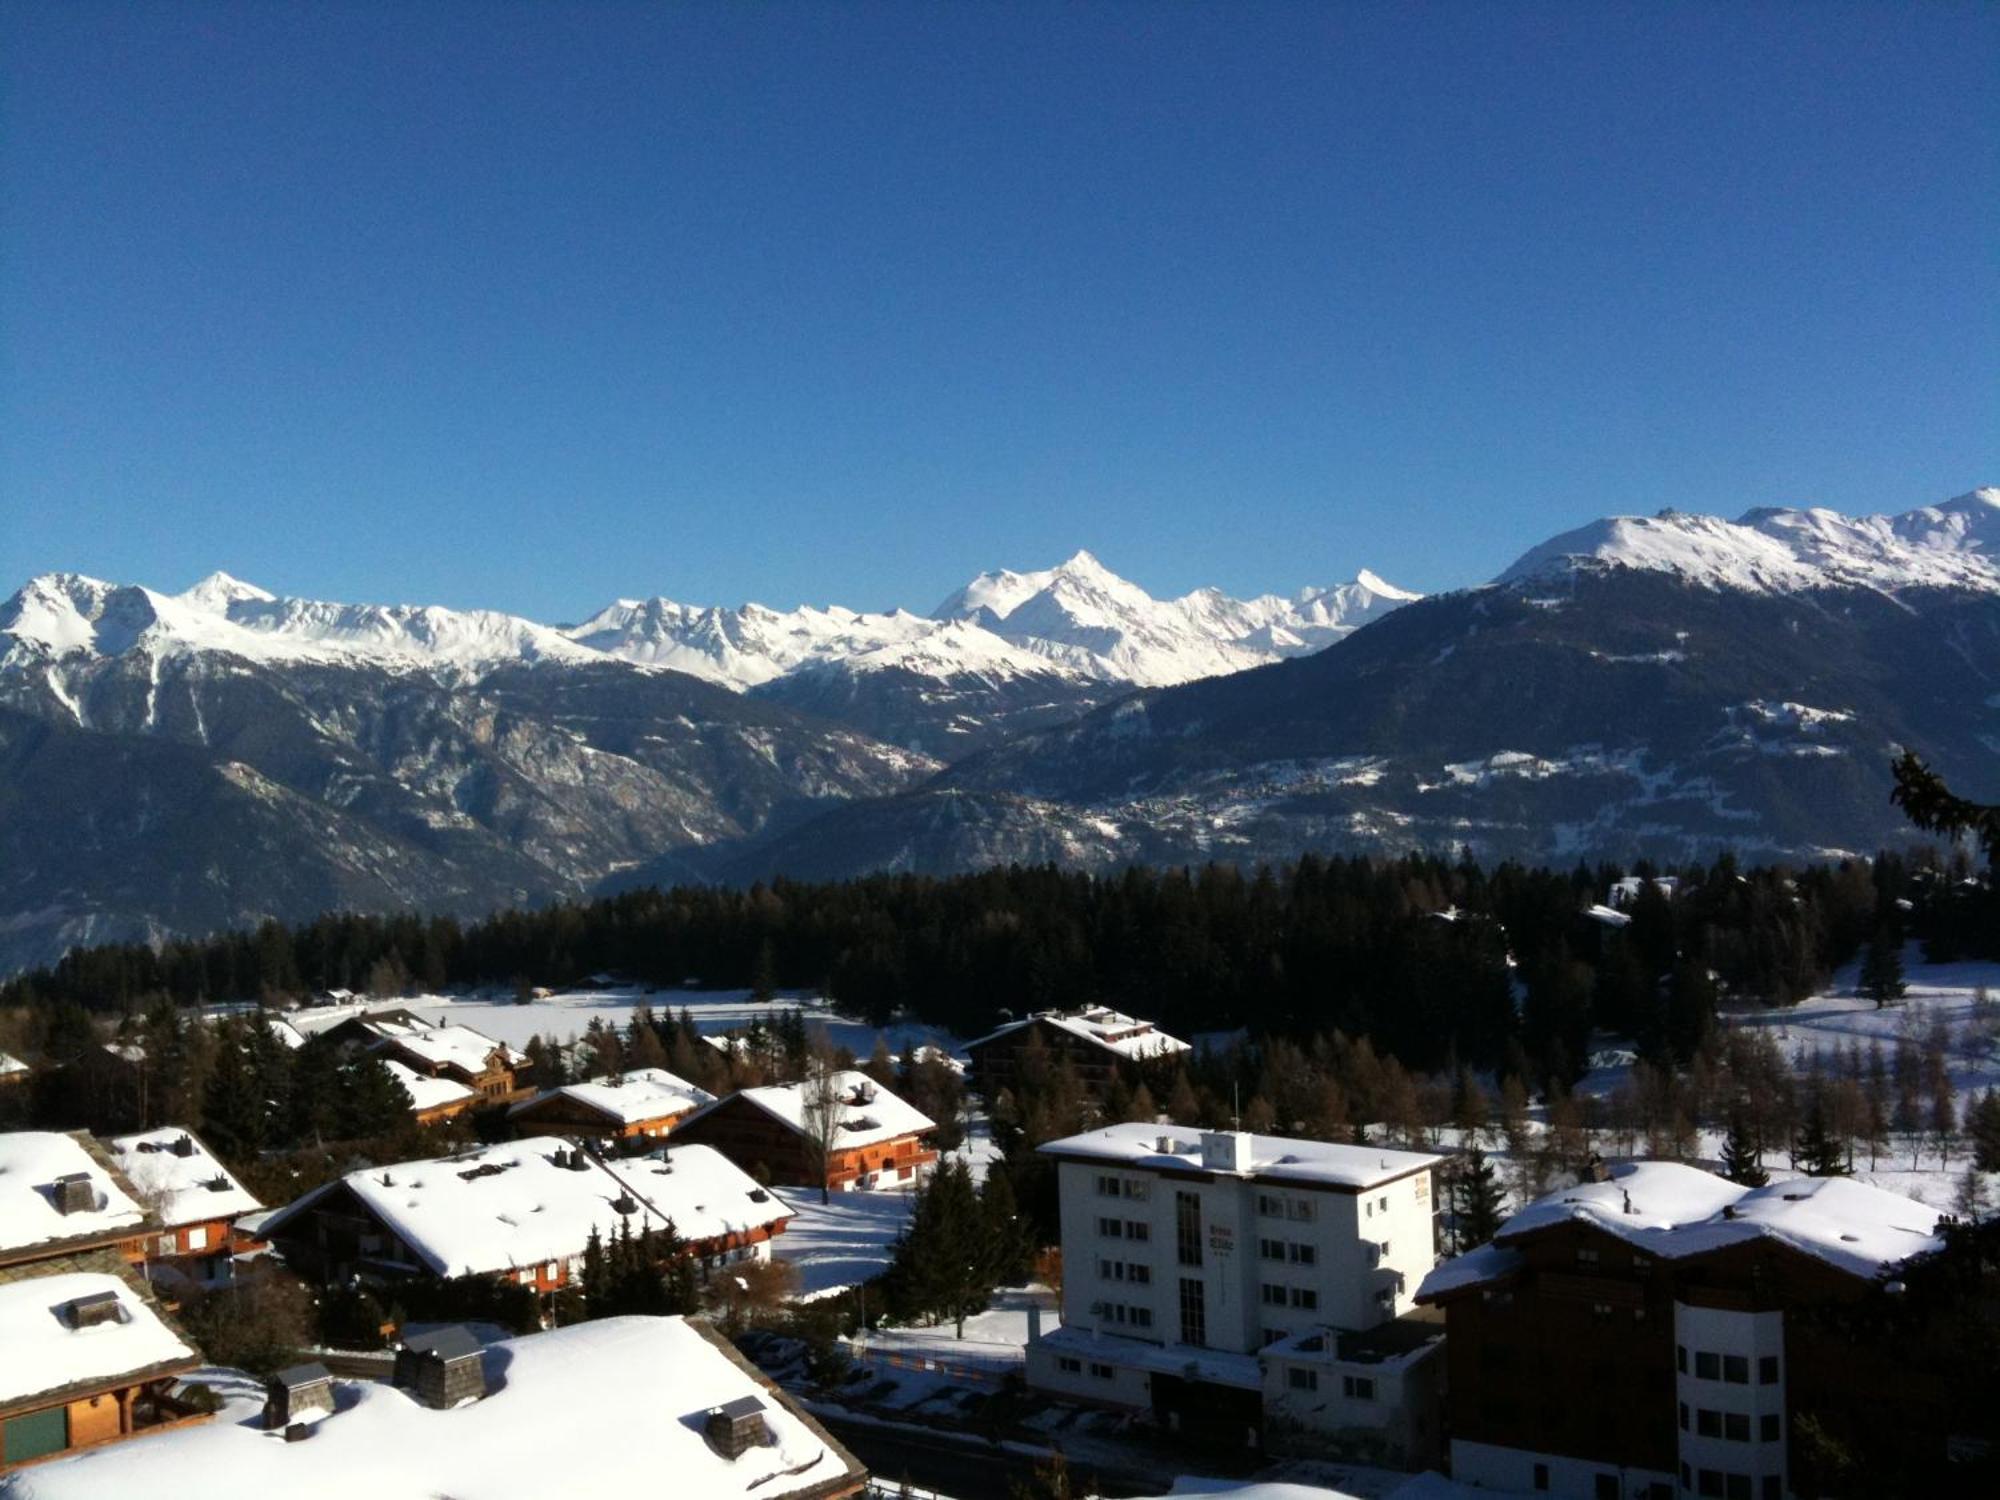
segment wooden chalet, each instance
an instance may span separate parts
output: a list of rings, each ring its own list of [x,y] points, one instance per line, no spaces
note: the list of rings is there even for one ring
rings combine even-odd
[[[49,1260],[88,1250],[109,1249],[133,1265],[144,1260],[162,1225],[103,1145],[85,1132],[29,1132],[0,1133],[0,1268]]]
[[[1175,1059],[1191,1052],[1189,1043],[1158,1030],[1154,1023],[1099,1006],[1069,1011],[1040,1012],[1007,1024],[966,1045],[970,1079],[986,1097],[1040,1070],[1069,1066],[1086,1089],[1100,1094],[1116,1076],[1135,1082],[1144,1065]]]
[[[589,1238],[672,1230],[704,1265],[769,1257],[769,1242],[794,1216],[791,1208],[713,1150],[691,1146],[610,1163],[555,1137],[535,1137],[434,1159],[367,1168],[316,1189],[264,1219],[259,1234],[282,1252],[288,1264],[329,1283],[354,1278],[379,1286],[414,1277],[491,1276],[547,1293],[567,1285],[579,1273]]]
[[[836,1120],[822,1175],[807,1123],[809,1108],[804,1083],[747,1088],[704,1107],[676,1126],[675,1141],[709,1145],[761,1180],[842,1190],[911,1184],[922,1167],[935,1161],[938,1153],[928,1144],[935,1122],[861,1072],[847,1069],[834,1075]]]
[[[170,1391],[178,1380],[204,1363],[198,1349],[168,1322],[165,1313],[115,1252],[98,1249],[0,1269],[0,1474],[42,1460],[207,1420],[207,1416],[175,1400]]]
[[[556,1135],[630,1141],[663,1137],[695,1110],[714,1101],[715,1096],[663,1069],[648,1068],[546,1090],[509,1107],[509,1122],[518,1135]]]
[[[238,1220],[263,1206],[192,1132],[175,1126],[112,1138],[106,1145],[129,1184],[160,1223],[159,1231],[143,1241],[147,1277],[196,1286],[209,1286],[229,1280],[232,1254],[250,1247],[235,1229]]]

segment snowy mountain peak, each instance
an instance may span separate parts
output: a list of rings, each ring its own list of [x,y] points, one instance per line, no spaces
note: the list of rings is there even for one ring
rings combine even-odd
[[[259,587],[242,581],[218,569],[178,596],[185,603],[217,613],[226,613],[230,605],[240,601],[275,602],[277,596]]]
[[[1755,508],[1735,521],[1667,509],[1652,517],[1607,517],[1559,535],[1530,550],[1494,581],[1504,585],[1551,577],[1583,567],[1623,567],[1673,573],[1702,586],[1773,592],[1844,586],[1885,590],[1929,587],[2000,591],[2000,491],[1987,487],[1936,505],[1893,515],[1853,517],[1828,509]]]

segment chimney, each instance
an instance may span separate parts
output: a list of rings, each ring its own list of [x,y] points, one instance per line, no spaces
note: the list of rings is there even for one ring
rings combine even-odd
[[[109,1290],[74,1299],[63,1306],[62,1316],[72,1329],[80,1329],[111,1323],[124,1323],[128,1318],[115,1292]]]
[[[194,1143],[191,1137],[184,1133],[172,1143],[171,1150],[177,1157],[186,1158],[193,1156],[195,1151]]]
[[[1157,1153],[1161,1155],[1176,1155],[1176,1142],[1173,1136],[1169,1134],[1163,1134],[1157,1137],[1156,1144]]]
[[[745,1396],[708,1410],[704,1424],[704,1432],[710,1442],[722,1456],[733,1461],[754,1447],[763,1445],[768,1439],[761,1399],[755,1396]]]
[[[87,1173],[78,1172],[60,1175],[53,1185],[54,1205],[59,1213],[68,1214],[95,1211],[98,1205],[96,1192]]]
[[[481,1398],[487,1393],[482,1348],[463,1325],[452,1325],[410,1338],[395,1353],[394,1384],[411,1393],[416,1400],[435,1409],[446,1410]]]

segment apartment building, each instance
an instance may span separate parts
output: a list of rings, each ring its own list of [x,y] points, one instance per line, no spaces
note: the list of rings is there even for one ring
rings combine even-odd
[[[1412,1314],[1416,1288],[1435,1261],[1431,1154],[1221,1131],[1199,1133],[1128,1123],[1056,1141],[1040,1149],[1057,1161],[1064,1261],[1062,1329],[1032,1343],[1026,1359],[1030,1383],[1070,1397],[1154,1412],[1164,1427],[1239,1441],[1263,1441],[1267,1350],[1317,1334],[1362,1333]],[[1340,1340],[1322,1338],[1298,1364],[1313,1364],[1312,1384],[1325,1377],[1329,1395],[1356,1389],[1341,1378],[1357,1375],[1383,1394],[1403,1381],[1380,1379],[1384,1357],[1414,1362],[1436,1355],[1435,1339],[1418,1340],[1398,1355],[1382,1345],[1358,1352],[1355,1370],[1340,1362]],[[1353,1425],[1323,1402],[1300,1403],[1300,1424]]]

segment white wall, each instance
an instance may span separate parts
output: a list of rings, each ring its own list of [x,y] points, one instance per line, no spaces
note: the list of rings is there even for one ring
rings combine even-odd
[[[1620,1500],[1647,1500],[1656,1484],[1676,1488],[1676,1476],[1658,1472],[1589,1462],[1576,1458],[1456,1439],[1451,1443],[1452,1477],[1460,1483],[1486,1488],[1512,1490],[1525,1494],[1546,1493],[1564,1500],[1595,1500],[1599,1476],[1610,1475],[1618,1482]],[[1549,1484],[1540,1492],[1535,1482],[1535,1465],[1546,1465]]]
[[[1032,1387],[1088,1401],[1135,1409],[1148,1409],[1151,1405],[1149,1378],[1145,1371],[1114,1363],[1110,1379],[1092,1373],[1092,1365],[1106,1363],[1064,1351],[1059,1346],[1040,1341],[1027,1346],[1025,1372],[1027,1383]],[[1074,1358],[1083,1366],[1079,1372],[1061,1368],[1064,1358]]]
[[[1753,1495],[1762,1496],[1765,1477],[1785,1475],[1787,1446],[1783,1312],[1777,1311],[1750,1313],[1675,1304],[1676,1397],[1688,1410],[1688,1426],[1678,1434],[1680,1459],[1697,1481],[1701,1469],[1752,1476]],[[1747,1441],[1699,1434],[1699,1414],[1703,1409],[1744,1418],[1749,1434]],[[1700,1377],[1700,1353],[1740,1357],[1747,1363],[1746,1383]],[[1759,1383],[1759,1362],[1768,1356],[1778,1359],[1778,1380],[1771,1384]],[[1768,1415],[1777,1417],[1777,1435],[1772,1441],[1762,1439],[1763,1421]],[[1686,1370],[1679,1370],[1680,1350],[1686,1350]]]

